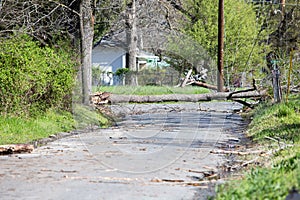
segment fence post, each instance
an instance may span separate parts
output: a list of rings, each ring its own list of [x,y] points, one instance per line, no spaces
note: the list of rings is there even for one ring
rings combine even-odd
[[[272,80],[273,85],[273,89],[274,99],[275,103],[280,103],[282,98],[281,88],[280,83],[280,72],[279,68],[277,64],[278,61],[276,60],[272,60],[271,62],[273,66],[272,75],[273,73],[273,82]]]
[[[288,75],[288,82],[286,94],[286,102],[288,102],[288,99],[290,87],[291,79],[291,75],[293,64],[293,49],[291,49],[290,54],[290,63]]]

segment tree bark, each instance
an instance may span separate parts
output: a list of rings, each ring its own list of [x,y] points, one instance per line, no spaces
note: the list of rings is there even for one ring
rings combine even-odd
[[[89,95],[91,94],[92,88],[91,70],[92,56],[93,34],[94,36],[93,17],[91,1],[89,0],[82,0],[80,4],[80,21],[81,43],[81,64],[82,92],[82,96],[83,94],[82,102],[83,104],[88,105],[90,104]]]
[[[129,84],[133,86],[137,86],[138,85],[137,74],[136,74],[138,70],[137,67],[137,44],[138,40],[137,36],[136,17],[136,0],[132,0],[127,6],[125,27],[126,31],[126,37],[128,48],[128,66],[127,66],[130,70],[131,71],[130,82]]]
[[[226,100],[230,99],[228,97],[231,99],[242,98],[261,97],[266,95],[266,91],[249,91],[251,92],[246,92],[242,93],[232,94],[229,92],[207,93],[209,94],[178,94],[156,95],[147,96],[131,95],[121,95],[111,94],[109,98],[108,99],[109,102],[113,104],[118,103],[151,103],[164,102],[173,101],[196,102],[201,101],[222,100]]]

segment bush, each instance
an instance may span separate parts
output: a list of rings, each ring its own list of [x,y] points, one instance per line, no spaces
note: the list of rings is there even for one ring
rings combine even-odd
[[[0,39],[0,43],[1,47],[0,52],[0,113],[3,115],[15,115],[13,116],[33,115],[38,112],[45,111],[52,107],[65,108],[69,106],[72,88],[74,83],[74,78],[75,72],[74,67],[76,63],[71,58],[69,53],[61,49],[57,50],[57,51],[48,47],[42,47],[36,42],[26,35],[22,35],[7,39]]]

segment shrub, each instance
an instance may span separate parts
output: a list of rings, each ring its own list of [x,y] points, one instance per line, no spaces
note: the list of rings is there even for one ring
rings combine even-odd
[[[49,47],[42,47],[36,42],[32,40],[29,36],[22,35],[7,39],[0,39],[0,43],[1,47],[0,52],[0,113],[3,115],[12,115],[16,116],[25,115],[33,115],[38,112],[46,110],[51,107],[64,108],[68,107],[68,101],[70,102],[71,93],[74,82],[74,78],[75,72],[74,67],[76,63],[71,57],[69,53],[61,49],[55,50]]]

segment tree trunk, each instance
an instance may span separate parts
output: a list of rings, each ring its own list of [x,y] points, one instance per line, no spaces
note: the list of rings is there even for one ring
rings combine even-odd
[[[136,17],[136,0],[132,0],[127,6],[125,27],[126,31],[126,36],[128,48],[128,66],[126,66],[130,69],[131,73],[129,84],[133,86],[137,86],[138,85],[137,74],[138,69],[137,68],[137,44],[138,40],[137,36]]]
[[[80,4],[80,21],[81,43],[81,70],[82,76],[81,74],[82,82],[82,96],[83,94],[82,102],[83,104],[88,105],[90,104],[89,95],[91,94],[92,88],[91,68],[92,58],[92,53],[93,37],[94,33],[93,20],[93,16],[91,2],[90,0],[82,0]]]
[[[233,94],[229,92],[207,93],[209,94],[178,94],[156,95],[147,96],[133,95],[121,95],[111,94],[108,99],[109,102],[113,104],[116,103],[150,103],[163,102],[174,101],[195,102],[201,101],[222,100],[242,98],[261,97],[266,95],[266,91],[251,91],[249,92],[239,93]]]

